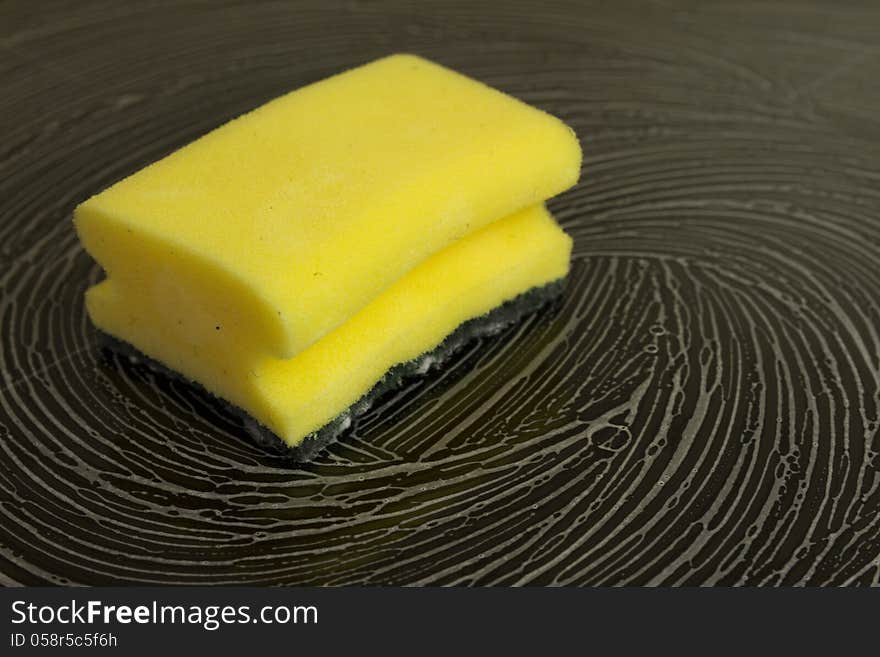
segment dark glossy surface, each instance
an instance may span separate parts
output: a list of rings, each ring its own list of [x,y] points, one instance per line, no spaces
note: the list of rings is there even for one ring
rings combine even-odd
[[[496,3],[215,3],[7,2],[0,4],[0,376],[0,576],[6,584],[74,582],[540,584],[877,584],[880,579],[880,119],[880,10],[874,2],[690,2]],[[290,468],[250,445],[239,422],[202,394],[112,356],[102,357],[82,306],[82,293],[100,274],[77,244],[69,219],[75,203],[244,110],[341,69],[399,50],[422,53],[547,109],[576,127],[586,151],[582,183],[551,206],[577,243],[567,297],[555,310],[472,346],[448,368],[385,399],[350,435],[309,466]]]

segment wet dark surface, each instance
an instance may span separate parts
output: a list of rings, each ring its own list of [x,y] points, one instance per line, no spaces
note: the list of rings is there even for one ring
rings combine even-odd
[[[880,118],[880,7],[871,2],[676,2],[543,4],[539,11],[524,3],[223,3],[7,2],[0,5],[0,504],[0,578],[6,583],[792,584],[877,585],[880,580]],[[69,218],[75,203],[235,115],[305,83],[396,50],[415,52],[472,75],[558,115],[575,128],[585,148],[583,182],[550,205],[576,242],[567,296],[554,310],[472,345],[447,368],[384,399],[348,436],[309,465],[291,468],[250,444],[239,421],[197,390],[115,357],[103,358],[82,305],[82,293],[101,273],[78,246]]]

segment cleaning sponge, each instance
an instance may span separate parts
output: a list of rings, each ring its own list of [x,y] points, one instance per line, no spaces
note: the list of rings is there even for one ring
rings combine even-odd
[[[582,153],[573,132],[557,119],[471,79],[414,56],[395,55],[325,80],[281,97],[225,125],[82,203],[75,211],[75,225],[85,247],[106,270],[107,278],[86,293],[91,320],[105,333],[171,371],[197,383],[244,412],[249,420],[302,456],[308,456],[399,372],[416,372],[463,337],[479,334],[528,310],[555,291],[567,273],[571,243],[541,203],[577,181]]]

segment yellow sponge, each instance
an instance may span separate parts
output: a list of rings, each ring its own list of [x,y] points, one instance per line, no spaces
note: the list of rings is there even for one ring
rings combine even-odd
[[[152,295],[151,310],[159,315],[175,317],[182,335],[201,336],[208,329],[231,334],[243,350],[281,358],[292,357],[346,321],[425,258],[496,219],[541,202],[576,183],[582,155],[574,133],[559,120],[487,86],[413,55],[395,55],[299,89],[232,121],[82,203],[75,211],[75,224],[85,248],[104,266],[110,281],[103,289],[138,290]]]
[[[428,352],[465,321],[482,315],[522,293],[563,278],[568,271],[571,241],[542,206],[536,206],[490,224],[426,259],[342,325],[291,359],[280,359],[255,350],[239,334],[219,329],[205,322],[186,325],[180,318],[192,310],[182,305],[167,313],[168,290],[109,279],[92,288],[87,295],[88,311],[99,328],[135,345],[139,350],[185,376],[199,382],[211,392],[241,408],[291,446],[298,446],[307,435],[322,427],[360,399],[392,367]]]
[[[416,56],[395,55],[299,89],[232,121],[82,203],[75,211],[75,225],[84,246],[107,271],[107,279],[86,292],[88,313],[99,328],[239,408],[294,449],[343,416],[396,367],[423,358],[463,325],[534,289],[562,279],[568,271],[571,243],[544,207],[543,201],[577,182],[582,155],[575,134],[559,120],[491,88]]]

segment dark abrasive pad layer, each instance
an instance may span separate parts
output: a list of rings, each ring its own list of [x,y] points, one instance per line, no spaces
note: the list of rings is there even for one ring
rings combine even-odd
[[[366,412],[379,397],[400,387],[406,379],[422,375],[434,368],[439,367],[463,346],[475,339],[492,335],[538,309],[561,294],[565,280],[559,280],[543,286],[534,288],[500,305],[486,314],[464,322],[433,349],[412,360],[395,365],[357,401],[325,425],[305,437],[298,445],[290,446],[272,431],[258,422],[244,410],[223,400],[226,405],[241,417],[249,435],[259,444],[271,452],[280,453],[296,462],[307,462],[350,427],[355,419]],[[185,379],[181,374],[145,354],[129,343],[102,332],[103,347],[125,355],[134,362],[142,362],[154,370],[170,377]],[[189,383],[209,392],[197,382],[186,379]]]

